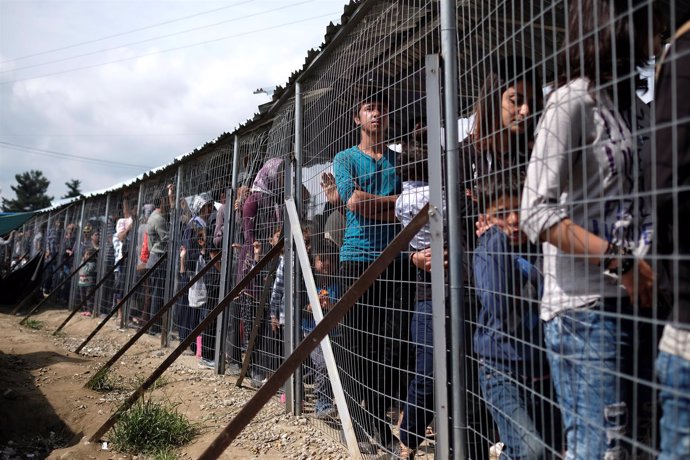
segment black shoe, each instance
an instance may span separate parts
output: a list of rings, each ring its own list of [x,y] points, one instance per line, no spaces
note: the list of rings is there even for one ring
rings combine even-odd
[[[378,448],[377,444],[367,441],[359,441],[358,444],[358,448],[361,454],[364,455],[376,455],[378,452]]]

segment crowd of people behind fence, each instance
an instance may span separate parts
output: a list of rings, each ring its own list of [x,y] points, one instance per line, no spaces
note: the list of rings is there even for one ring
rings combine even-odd
[[[461,363],[466,369],[468,444],[471,458],[566,459],[627,458],[630,454],[667,459],[690,458],[690,326],[688,242],[679,237],[688,218],[689,117],[690,25],[679,15],[676,34],[662,58],[660,45],[666,22],[655,16],[648,28],[647,8],[624,14],[627,2],[582,0],[573,2],[561,67],[545,96],[540,66],[522,55],[492,55],[483,62],[483,82],[474,106],[473,125],[459,150],[463,258],[443,261],[463,265],[468,359]],[[222,248],[226,219],[234,220],[237,231],[230,238],[234,256],[232,285],[242,280],[284,233],[285,165],[284,158],[269,158],[255,171],[248,169],[229,203],[222,188],[176,201],[173,185],[162,186],[140,209],[137,223],[127,196],[123,201],[122,217],[86,223],[77,248],[78,226],[59,217],[30,237],[15,232],[0,245],[4,265],[17,264],[43,249],[45,265],[41,291],[47,295],[82,261],[77,283],[84,316],[107,313],[124,296],[124,266],[118,267],[134,237],[136,279],[158,266],[136,295],[129,325],[141,326],[165,304],[166,264],[155,264],[170,248],[171,220],[181,226],[174,268],[178,289],[201,271]],[[330,337],[338,373],[329,375],[322,349],[312,352],[303,380],[313,383],[316,417],[334,422],[338,416],[330,379],[340,379],[361,452],[374,454],[381,450],[409,459],[434,432],[434,359],[431,284],[431,232],[428,223],[357,301]],[[423,117],[407,120],[407,136],[392,143],[387,131],[392,107],[384,86],[366,85],[352,97],[352,118],[359,132],[358,144],[334,155],[331,169],[319,177],[326,204],[322,212],[307,222],[308,189],[302,189],[302,233],[314,270],[321,311],[325,314],[430,200],[430,176],[427,163],[429,138]],[[249,378],[259,388],[283,360],[286,336],[285,261],[282,254],[233,300],[224,357],[231,373],[238,373],[245,354],[252,347]],[[220,300],[221,268],[219,260],[177,302],[174,315],[177,337],[183,341]],[[95,261],[88,262],[103,245],[112,251],[113,281],[102,311],[85,301],[98,280]],[[650,54],[661,57],[652,110],[634,95],[639,86],[636,69],[647,65]],[[204,368],[216,367],[215,321],[190,348]],[[295,284],[303,338],[315,327],[314,311],[302,282]],[[69,285],[58,295],[66,301]],[[149,332],[160,333],[160,323]]]

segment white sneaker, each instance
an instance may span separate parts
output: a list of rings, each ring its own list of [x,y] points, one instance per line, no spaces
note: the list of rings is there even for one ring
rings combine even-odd
[[[497,442],[497,443],[490,447],[489,454],[489,460],[499,460],[500,457],[504,447],[504,443],[500,442]]]

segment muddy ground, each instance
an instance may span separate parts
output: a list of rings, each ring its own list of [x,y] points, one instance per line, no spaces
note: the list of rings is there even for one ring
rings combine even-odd
[[[47,310],[33,317],[39,322],[40,330],[18,325],[20,317],[11,315],[8,308],[0,309],[0,459],[130,459],[147,457],[104,450],[102,443],[91,443],[86,440],[117,408],[120,404],[165,358],[172,348],[160,348],[160,338],[146,335],[114,365],[111,375],[116,383],[116,390],[105,393],[84,389],[84,385],[98,368],[133,335],[133,330],[118,330],[115,320],[110,322],[79,355],[72,352],[97,325],[99,320],[75,316],[58,337],[51,334],[67,315],[67,310]],[[199,433],[191,443],[174,451],[179,459],[197,458],[256,391],[248,387],[236,387],[236,377],[228,375],[217,376],[210,370],[199,368],[195,357],[182,355],[163,376],[161,385],[145,397],[177,404],[178,411],[199,426]],[[227,459],[330,459],[349,458],[347,451],[339,441],[339,431],[309,417],[298,417],[285,414],[285,406],[275,397],[245,429],[221,457]]]

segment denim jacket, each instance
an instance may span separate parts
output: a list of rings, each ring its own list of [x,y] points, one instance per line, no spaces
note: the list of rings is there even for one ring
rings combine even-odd
[[[473,259],[475,284],[478,297],[481,305],[477,320],[478,325],[473,339],[474,351],[485,360],[508,365],[519,365],[524,369],[529,369],[529,362],[537,363],[543,347],[542,326],[539,316],[538,304],[543,290],[543,277],[534,263],[538,256],[538,248],[532,245],[521,246],[518,252],[509,242],[507,237],[499,228],[494,226],[485,232],[479,239]]]

